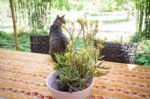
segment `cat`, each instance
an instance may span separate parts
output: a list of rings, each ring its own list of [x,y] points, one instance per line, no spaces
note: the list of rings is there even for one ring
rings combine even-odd
[[[50,37],[49,41],[49,45],[50,49],[49,47],[49,53],[51,56],[54,62],[57,62],[57,60],[55,56],[55,53],[64,53],[66,49],[66,47],[68,43],[68,41],[65,35],[63,34],[62,29],[61,27],[63,23],[66,23],[65,18],[64,20],[65,15],[61,16],[61,18],[58,14],[57,17],[54,21],[50,28],[49,37]]]

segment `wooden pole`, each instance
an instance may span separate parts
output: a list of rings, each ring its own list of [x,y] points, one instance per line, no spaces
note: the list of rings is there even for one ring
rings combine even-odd
[[[13,0],[9,0],[10,4],[11,11],[13,24],[14,33],[15,41],[16,50],[19,50],[18,39],[16,28],[16,23],[14,11]]]

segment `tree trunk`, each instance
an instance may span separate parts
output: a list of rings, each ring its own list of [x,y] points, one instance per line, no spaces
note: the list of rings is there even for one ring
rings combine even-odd
[[[137,33],[140,35],[142,35],[142,37],[149,38],[150,40],[150,1],[148,0],[146,0],[143,2],[144,3],[139,6],[137,6],[138,13],[137,16],[138,17],[137,20]]]
[[[16,50],[19,50],[18,39],[16,27],[16,21],[14,11],[13,0],[9,0],[10,4],[11,11],[13,24],[14,34],[15,38],[15,42]]]
[[[138,26],[138,32],[141,33],[142,33],[142,28],[143,30],[142,26],[143,28],[143,17],[144,19],[143,15],[144,17],[144,12],[142,8],[139,13],[140,17],[139,15],[139,24],[138,22],[139,26],[138,24],[139,28]]]
[[[146,37],[150,39],[150,1],[147,0],[145,10],[145,27],[143,33]]]

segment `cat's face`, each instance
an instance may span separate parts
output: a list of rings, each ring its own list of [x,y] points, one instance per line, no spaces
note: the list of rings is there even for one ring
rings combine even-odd
[[[61,20],[62,23],[66,23],[65,18],[64,19],[65,15],[64,15],[60,17],[57,15],[57,17],[60,21]]]
[[[64,19],[65,15],[61,16],[61,18],[58,14],[57,17],[55,21],[53,22],[56,24],[61,25],[62,23],[66,23],[65,18]]]

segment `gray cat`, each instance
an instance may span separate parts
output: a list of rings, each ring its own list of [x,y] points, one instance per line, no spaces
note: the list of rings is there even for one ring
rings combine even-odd
[[[61,53],[65,52],[67,44],[68,44],[68,40],[67,39],[63,33],[61,27],[62,23],[66,23],[65,19],[64,18],[65,15],[61,16],[61,18],[58,14],[57,17],[53,23],[50,28],[50,34],[49,32],[50,40],[49,39],[50,44],[49,53],[54,61],[57,62],[55,55],[55,53]]]

